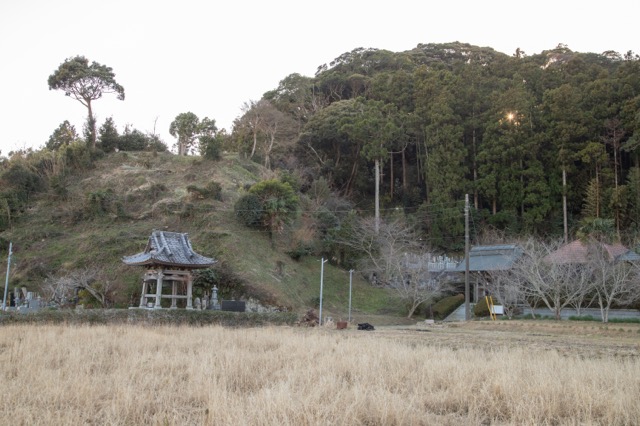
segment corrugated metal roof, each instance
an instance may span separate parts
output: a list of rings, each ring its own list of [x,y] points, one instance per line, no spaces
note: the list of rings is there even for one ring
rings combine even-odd
[[[187,234],[181,233],[162,231],[153,231],[151,236],[144,251],[135,255],[122,257],[122,261],[126,264],[131,265],[148,265],[157,264],[180,267],[201,268],[205,268],[211,266],[217,262],[214,259],[203,256],[193,251],[192,247]]]
[[[511,268],[514,262],[522,256],[523,252],[517,245],[510,244],[508,245],[475,246],[469,250],[469,271],[476,272],[483,271],[506,270]],[[462,260],[457,266],[455,272],[465,272],[466,268],[465,260]]]
[[[616,261],[622,261],[635,262],[640,261],[640,255],[634,251],[630,250],[625,253],[616,257]]]

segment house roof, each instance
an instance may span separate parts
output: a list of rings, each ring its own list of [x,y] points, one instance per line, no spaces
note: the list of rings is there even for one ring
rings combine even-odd
[[[546,256],[546,260],[556,263],[587,263],[589,256],[589,245],[580,240],[577,240],[563,246]],[[635,261],[640,260],[640,255],[629,249],[620,243],[611,244],[600,243],[601,246],[608,255],[610,260],[615,262],[622,261]]]
[[[132,265],[152,265],[156,264],[169,266],[195,268],[205,268],[213,265],[217,260],[200,255],[193,250],[187,234],[181,233],[162,231],[153,231],[143,252],[130,256],[123,257],[122,260],[125,264]]]
[[[483,271],[506,270],[511,268],[514,262],[520,258],[523,253],[521,248],[513,244],[506,244],[504,245],[475,246],[470,249],[469,254],[469,271]],[[466,261],[462,260],[456,267],[454,271],[459,272],[465,272],[466,268]]]

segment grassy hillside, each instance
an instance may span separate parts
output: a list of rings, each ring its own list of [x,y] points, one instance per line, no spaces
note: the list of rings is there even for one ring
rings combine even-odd
[[[275,244],[271,244],[268,233],[247,228],[235,219],[233,204],[247,187],[261,180],[272,176],[271,172],[252,162],[230,155],[215,163],[198,157],[182,157],[166,154],[120,152],[108,155],[97,161],[91,169],[67,178],[63,183],[34,198],[29,208],[11,228],[0,235],[3,240],[13,242],[14,262],[10,287],[23,286],[33,291],[41,291],[47,277],[61,276],[74,270],[90,267],[100,269],[102,278],[117,284],[116,301],[121,308],[137,303],[142,268],[124,266],[120,258],[143,250],[151,231],[156,229],[188,233],[196,251],[204,255],[215,257],[224,268],[244,284],[247,296],[257,297],[267,304],[282,306],[301,312],[317,306],[320,280],[320,258],[307,257],[295,262],[285,252],[291,248],[290,230],[275,236]],[[401,305],[386,291],[371,287],[354,273],[353,311],[356,315],[383,314],[402,315]],[[347,318],[349,272],[326,263],[324,279],[324,307],[326,314],[338,318]],[[218,182],[222,189],[219,199],[207,195],[204,189],[212,182]]]

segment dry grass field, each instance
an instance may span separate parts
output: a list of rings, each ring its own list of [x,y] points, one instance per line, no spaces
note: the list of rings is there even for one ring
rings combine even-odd
[[[476,425],[480,424],[581,425],[640,425],[640,326],[544,321],[501,321],[446,325],[381,327],[373,331],[271,327],[259,328],[185,327],[18,325],[2,326],[0,336],[0,384],[3,395],[0,401],[3,424],[94,425],[330,425]]]

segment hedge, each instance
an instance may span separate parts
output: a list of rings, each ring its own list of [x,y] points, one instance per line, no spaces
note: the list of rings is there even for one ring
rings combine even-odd
[[[103,325],[110,324],[172,325],[185,325],[194,326],[217,325],[236,327],[250,327],[270,325],[294,325],[298,320],[297,314],[292,312],[265,313],[243,312],[186,310],[182,309],[172,310],[122,309],[80,309],[70,310],[44,309],[39,311],[26,313],[12,312],[5,312],[0,315],[0,325],[33,323]]]

